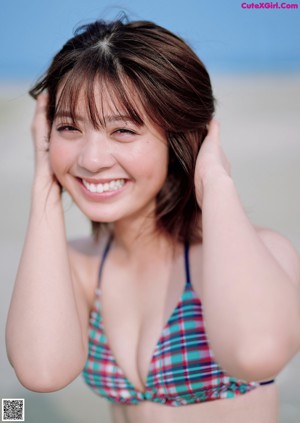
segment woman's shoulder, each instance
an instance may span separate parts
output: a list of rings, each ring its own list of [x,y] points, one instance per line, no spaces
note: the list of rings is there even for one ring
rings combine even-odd
[[[95,255],[96,255],[101,251],[101,247],[105,242],[104,243],[105,239],[104,237],[99,238],[99,240],[95,239],[92,234],[87,236],[68,240],[68,243],[69,251],[74,254],[78,254],[85,255],[89,257]]]
[[[299,254],[289,239],[280,233],[269,228],[255,225],[254,226],[257,235],[271,254],[275,259],[280,267],[284,270],[287,275],[292,282],[300,286],[300,265]],[[193,276],[193,272],[201,272],[202,263],[203,243],[198,243],[191,246],[191,250],[192,278]]]
[[[254,226],[257,234],[266,247],[289,277],[291,281],[297,284],[300,284],[300,262],[298,253],[293,245],[288,238],[278,232],[268,228],[259,226]]]
[[[90,306],[93,304],[95,292],[97,286],[98,272],[101,259],[107,240],[107,236],[103,236],[96,241],[92,235],[68,241],[68,246],[69,260],[73,279],[83,291]]]

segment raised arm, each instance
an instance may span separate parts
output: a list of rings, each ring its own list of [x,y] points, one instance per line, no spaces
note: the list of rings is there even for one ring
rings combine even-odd
[[[218,123],[211,121],[209,133],[200,150],[196,164],[195,181],[197,198],[203,214],[203,288],[202,299],[208,337],[217,360],[227,371],[235,376],[248,380],[261,380],[270,378],[277,374],[293,355],[300,349],[300,304],[299,287],[300,275],[299,258],[290,243],[278,234],[267,230],[257,230],[249,221],[244,211],[234,184],[230,176],[229,164],[219,144],[218,135]]]
[[[88,309],[86,300],[78,282],[72,275],[66,239],[63,211],[61,201],[60,187],[52,173],[49,161],[49,130],[46,118],[47,94],[41,94],[38,99],[32,129],[35,151],[35,174],[33,184],[31,209],[26,238],[17,275],[7,321],[6,338],[8,357],[21,383],[29,389],[36,391],[51,391],[59,389],[71,382],[79,373],[83,366],[87,352],[87,333]]]

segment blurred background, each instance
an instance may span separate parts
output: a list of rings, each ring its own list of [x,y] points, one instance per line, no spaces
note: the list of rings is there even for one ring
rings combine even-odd
[[[1,151],[0,159],[1,217],[0,221],[1,237],[1,305],[0,309],[1,323],[1,371],[0,388],[1,398],[26,398],[26,423],[54,423],[109,422],[109,409],[107,403],[92,393],[84,384],[80,377],[64,390],[49,394],[40,394],[28,391],[20,385],[6,357],[4,335],[5,321],[26,229],[30,203],[30,192],[33,170],[33,154],[29,128],[35,104],[27,94],[29,87],[46,68],[53,55],[71,35],[77,26],[99,18],[114,18],[123,10],[132,19],[153,20],[183,37],[196,51],[210,72],[217,102],[217,116],[221,123],[222,143],[232,164],[233,176],[248,216],[254,224],[272,228],[289,238],[300,253],[300,205],[299,192],[300,170],[300,29],[300,2],[286,2],[286,8],[250,9],[242,7],[242,0],[214,1],[194,0],[151,0],[98,1],[94,0],[29,0],[25,2],[11,0],[1,4],[0,47],[0,117]],[[280,421],[286,423],[300,422],[300,358],[298,354],[278,377],[280,392]],[[64,197],[68,237],[76,237],[89,233],[89,224],[68,198]]]

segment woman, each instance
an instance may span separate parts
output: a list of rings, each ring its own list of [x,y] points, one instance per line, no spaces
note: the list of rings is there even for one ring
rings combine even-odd
[[[86,382],[96,393],[110,400],[114,422],[220,422],[275,422],[277,418],[277,391],[274,378],[299,349],[300,304],[298,290],[300,276],[298,255],[285,238],[267,229],[253,227],[244,212],[231,176],[229,164],[219,144],[218,125],[213,118],[214,102],[209,76],[203,64],[195,54],[179,37],[150,22],[125,22],[121,20],[109,23],[99,21],[81,28],[56,56],[45,75],[30,92],[38,100],[33,125],[36,160],[29,225],[7,322],[7,346],[9,358],[21,383],[33,391],[49,392],[63,388],[82,372]],[[61,189],[67,190],[81,211],[92,221],[93,236],[67,243],[61,199]]]

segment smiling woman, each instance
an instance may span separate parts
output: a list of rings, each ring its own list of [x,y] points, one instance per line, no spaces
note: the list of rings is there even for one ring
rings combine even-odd
[[[182,422],[183,418],[190,422],[273,423],[277,421],[277,391],[274,378],[299,349],[300,304],[298,290],[300,274],[298,257],[290,243],[277,233],[253,226],[245,214],[230,173],[230,165],[219,143],[218,123],[213,119],[214,100],[209,76],[202,62],[182,39],[154,23],[119,20],[112,22],[98,21],[80,28],[55,57],[47,72],[30,92],[38,101],[32,129],[35,145],[36,163],[29,225],[7,322],[7,348],[9,358],[21,383],[34,391],[50,392],[63,388],[80,373],[94,392],[110,401],[115,423]],[[67,242],[61,198],[61,187],[67,190],[77,205],[92,222],[93,233],[86,239]]]
[[[194,193],[194,170],[197,153],[207,131],[206,125],[211,120],[214,110],[214,101],[209,76],[203,64],[191,49],[179,38],[165,29],[148,22],[130,22],[125,25],[120,21],[105,24],[98,22],[79,28],[74,38],[67,42],[63,48],[55,57],[47,73],[30,92],[36,98],[43,90],[47,89],[49,96],[47,115],[51,126],[56,115],[69,117],[69,122],[76,122],[77,104],[83,105],[85,116],[95,129],[108,125],[106,113],[116,115],[120,120],[124,114],[127,120],[137,127],[143,125],[145,117],[156,130],[160,128],[168,142],[169,152],[168,178],[157,196],[156,202],[157,226],[166,230],[183,242],[186,237],[190,239],[199,239],[199,230],[195,232],[195,227],[200,225],[199,210]],[[93,227],[96,234],[99,229],[99,224],[95,222]]]
[[[166,180],[168,164],[168,151],[165,131],[154,122],[150,122],[145,113],[139,113],[142,117],[138,123],[121,111],[121,105],[116,108],[108,96],[108,92],[95,84],[95,89],[93,93],[95,104],[101,105],[101,109],[96,112],[103,118],[97,125],[89,118],[85,104],[85,99],[82,95],[78,97],[76,115],[69,112],[65,113],[58,111],[55,115],[50,136],[50,160],[52,168],[59,182],[67,190],[78,206],[89,219],[94,222],[104,222],[109,223],[131,215],[137,213],[153,218],[155,211],[155,198]],[[61,100],[61,91],[58,95]]]

